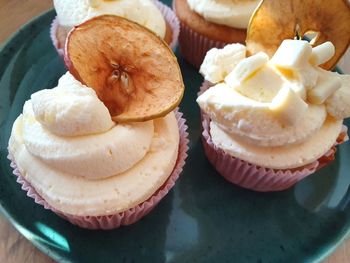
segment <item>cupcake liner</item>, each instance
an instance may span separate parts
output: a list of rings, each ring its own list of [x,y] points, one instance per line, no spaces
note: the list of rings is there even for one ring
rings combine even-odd
[[[157,7],[161,12],[167,24],[171,27],[172,31],[172,40],[169,46],[174,50],[175,50],[178,41],[180,30],[180,23],[176,15],[171,8],[164,4],[158,0],[153,0],[153,1]],[[57,33],[60,25],[56,16],[52,22],[50,30],[50,36],[53,44],[59,55],[63,58],[64,54],[64,48],[60,47],[59,46],[59,41],[57,37]]]
[[[175,51],[175,49],[177,45],[180,32],[180,24],[179,20],[176,15],[174,11],[169,7],[158,0],[153,0],[153,1],[157,7],[161,12],[162,13],[165,20],[170,26],[172,30],[172,40],[169,46]]]
[[[196,68],[199,69],[203,61],[207,51],[215,47],[218,48],[222,48],[229,43],[213,40],[203,35],[196,32],[189,27],[187,25],[180,21],[180,27],[181,29],[179,39],[179,43],[180,51],[184,59],[191,64]]]
[[[201,112],[202,124],[203,129],[202,138],[205,154],[210,162],[215,168],[227,181],[245,188],[262,192],[285,190],[312,173],[328,164],[334,160],[336,150],[335,146],[348,140],[347,131],[347,127],[343,125],[342,131],[333,147],[324,155],[313,163],[304,166],[296,169],[292,169],[280,170],[261,167],[247,162],[227,154],[213,143],[210,133],[210,118],[203,112]],[[199,95],[211,86],[209,82],[204,82],[200,90]]]
[[[42,205],[44,208],[52,211],[61,217],[75,225],[77,225],[83,228],[92,229],[111,229],[119,227],[122,225],[129,225],[134,223],[139,220],[150,212],[170,190],[175,184],[175,183],[183,169],[187,156],[188,144],[189,140],[188,139],[187,126],[185,123],[185,119],[181,117],[184,115],[176,110],[175,115],[179,126],[180,138],[178,156],[173,172],[171,174],[165,182],[150,198],[134,207],[122,212],[113,215],[97,216],[76,216],[59,211],[47,203],[24,178],[17,167],[13,157],[9,154],[8,158],[11,162],[11,166],[13,169],[13,174],[17,177],[16,181],[20,184],[22,189],[28,193],[26,195],[34,199],[35,203]]]
[[[209,38],[193,30],[180,20],[180,27],[179,44],[180,52],[184,59],[191,64],[196,68],[199,69],[203,61],[207,51],[215,47],[217,48],[221,48],[230,43],[214,40]],[[175,1],[173,1],[173,8],[175,11]]]

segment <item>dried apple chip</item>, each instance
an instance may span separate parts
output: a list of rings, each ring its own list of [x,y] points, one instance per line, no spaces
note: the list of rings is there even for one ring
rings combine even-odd
[[[313,31],[316,35],[311,43],[316,46],[330,40],[335,45],[335,55],[328,61],[321,65],[325,69],[332,69],[336,64],[348,47],[350,42],[350,8],[347,0],[335,0],[331,1],[317,0],[263,0],[252,15],[248,29],[246,42],[248,53],[254,54],[260,51],[264,51],[271,57],[284,39],[293,39],[296,37],[302,37]]]
[[[174,54],[164,41],[145,27],[121,17],[109,15],[105,15],[91,19],[76,27],[69,33],[66,44],[65,61],[69,70],[76,78],[89,87],[93,88],[109,110],[113,119],[118,122],[145,121],[164,116],[178,106],[184,93],[184,86],[180,69]]]

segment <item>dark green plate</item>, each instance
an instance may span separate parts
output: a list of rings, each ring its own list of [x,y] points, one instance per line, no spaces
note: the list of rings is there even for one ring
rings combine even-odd
[[[180,107],[188,121],[191,142],[188,160],[183,173],[173,190],[164,198],[154,211],[136,224],[111,231],[89,231],[74,226],[36,204],[21,190],[14,177],[7,158],[7,145],[12,125],[15,119],[21,112],[24,102],[37,90],[54,87],[65,70],[63,63],[52,46],[49,36],[49,26],[55,14],[52,10],[27,24],[8,41],[0,52],[0,202],[2,212],[15,227],[38,248],[56,260],[66,262],[255,262],[312,262],[320,260],[330,253],[348,232],[350,220],[350,211],[348,186],[350,182],[350,143],[339,146],[336,160],[329,166],[304,180],[289,190],[278,193],[257,193],[237,187],[227,182],[217,174],[205,158],[200,140],[200,130],[199,111],[195,101],[197,92],[202,80],[200,75],[179,56],[179,60],[186,85],[186,95]]]

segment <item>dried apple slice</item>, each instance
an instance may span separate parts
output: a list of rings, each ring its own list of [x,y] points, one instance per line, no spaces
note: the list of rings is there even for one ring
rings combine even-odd
[[[113,119],[118,122],[144,121],[164,116],[176,107],[182,99],[184,88],[181,72],[175,56],[166,43],[152,32],[139,24],[117,16],[106,15],[91,19],[76,27],[69,33],[66,44],[65,61],[70,72],[81,82],[95,90],[98,96],[108,108]]]
[[[332,69],[336,64],[348,47],[350,42],[350,7],[346,0],[335,0],[331,1],[317,0],[263,0],[252,15],[248,29],[246,41],[247,49],[250,54],[254,54],[260,51],[266,52],[271,57],[284,39],[294,39],[297,35],[302,37],[309,32],[315,32],[317,35],[312,44],[316,46],[330,40],[335,45],[335,55],[327,62],[321,65],[325,69]]]

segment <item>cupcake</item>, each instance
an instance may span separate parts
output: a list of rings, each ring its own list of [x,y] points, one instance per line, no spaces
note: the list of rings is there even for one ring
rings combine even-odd
[[[174,0],[173,7],[180,21],[181,29],[179,40],[179,44],[181,53],[186,60],[197,68],[201,65],[207,51],[214,47],[221,48],[227,44],[232,43],[244,43],[246,36],[246,32],[250,17],[260,1],[258,0],[235,0],[231,1],[205,0]]]
[[[89,229],[109,229],[134,223],[152,210],[174,185],[181,172],[185,161],[188,142],[185,121],[176,109],[183,92],[183,84],[180,70],[172,52],[166,44],[150,31],[139,25],[128,20],[114,16],[100,16],[86,22],[70,32],[65,56],[70,71],[60,78],[58,86],[52,89],[38,91],[24,104],[23,112],[14,122],[8,146],[9,156],[15,174],[28,196],[34,198],[36,202],[51,210],[72,223]],[[168,93],[177,98],[169,107]],[[154,69],[157,75],[149,75]],[[113,58],[112,67],[108,60]],[[158,104],[152,108],[148,104]],[[149,92],[150,85],[155,89]],[[111,46],[108,41],[116,45]]]
[[[197,101],[202,111],[203,140],[206,156],[220,174],[229,181],[242,187],[258,191],[278,191],[286,189],[332,161],[336,150],[335,146],[348,140],[347,129],[342,120],[350,116],[350,76],[338,74],[321,69],[319,66],[333,57],[335,49],[331,42],[326,42],[314,48],[306,41],[298,40],[284,40],[271,59],[262,51],[249,57],[245,57],[246,47],[240,44],[227,45],[222,49],[212,49],[207,55],[200,69],[206,80],[202,87]]]
[[[74,27],[96,16],[108,14],[113,15],[117,15],[138,23],[144,26],[152,31],[162,38],[173,48],[176,46],[179,33],[179,22],[173,11],[168,7],[157,0],[130,0],[114,1],[92,0],[54,0],[54,5],[57,15],[57,16],[52,23],[51,30],[51,37],[54,46],[60,55],[63,55],[65,42],[68,32]]]

